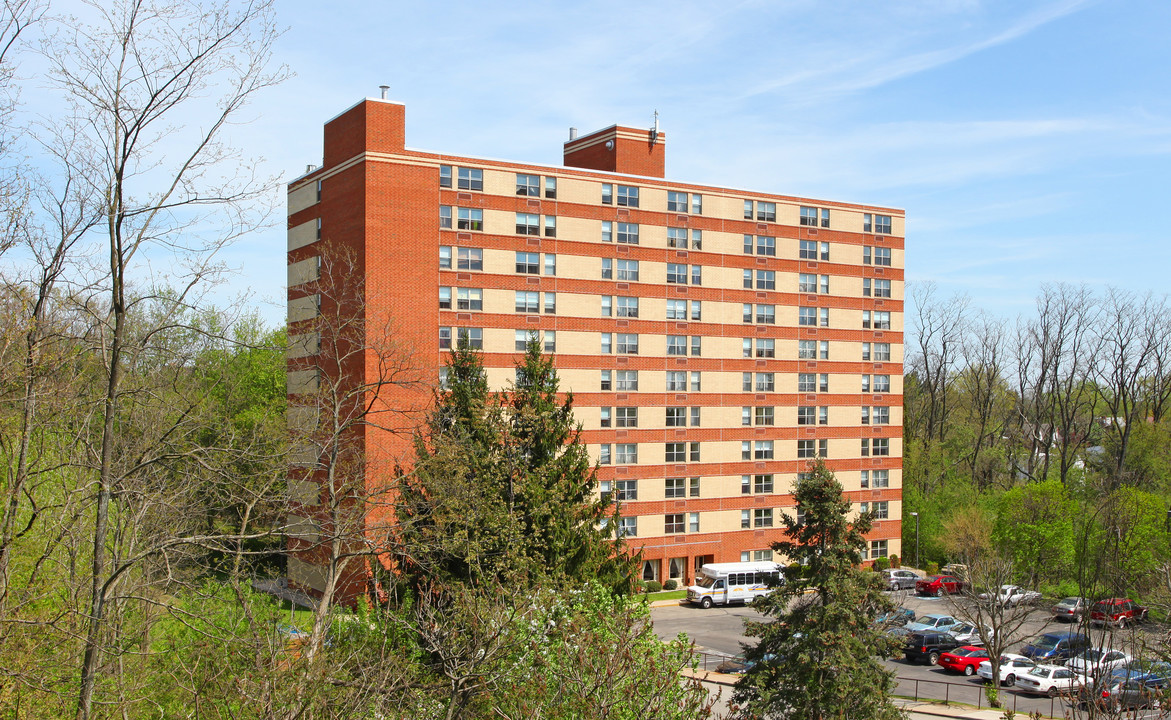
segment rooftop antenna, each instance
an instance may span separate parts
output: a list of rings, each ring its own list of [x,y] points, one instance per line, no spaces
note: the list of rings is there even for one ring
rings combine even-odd
[[[656,108],[653,114],[654,122],[653,127],[651,131],[651,145],[657,143],[659,132],[659,114]]]

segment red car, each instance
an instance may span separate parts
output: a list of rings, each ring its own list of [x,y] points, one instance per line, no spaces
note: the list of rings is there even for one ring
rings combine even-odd
[[[943,654],[939,657],[938,665],[949,671],[963,674],[969,676],[974,675],[981,663],[990,660],[990,656],[985,648],[973,646],[965,646]]]
[[[964,583],[953,576],[941,575],[936,575],[921,579],[916,582],[916,593],[927,595],[941,596],[945,593],[952,594],[956,594],[962,591],[964,587]]]
[[[1113,598],[1098,601],[1092,606],[1090,615],[1091,623],[1096,624],[1111,624],[1123,629],[1127,623],[1142,621],[1146,619],[1148,609],[1138,605],[1129,599],[1121,598]]]

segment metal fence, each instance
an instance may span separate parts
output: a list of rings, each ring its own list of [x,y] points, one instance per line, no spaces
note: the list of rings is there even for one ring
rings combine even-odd
[[[960,703],[984,710],[987,700],[984,684],[938,680],[896,677],[895,695],[913,701],[945,704]],[[1048,703],[1048,717],[1064,717],[1065,699],[1061,697],[1049,698],[1034,698],[1014,692],[1006,692],[1007,688],[1001,688],[999,695],[1001,707],[996,710],[1010,709],[1015,713],[1031,713],[1039,710],[1043,712]],[[714,672],[717,666],[732,656],[695,650],[697,669]],[[722,684],[733,684],[734,680]],[[712,682],[721,682],[708,678]],[[1022,700],[1026,707],[1021,707]]]

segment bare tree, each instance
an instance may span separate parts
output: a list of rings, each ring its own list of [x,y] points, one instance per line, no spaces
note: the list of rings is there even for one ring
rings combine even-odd
[[[967,326],[966,313],[969,301],[966,296],[955,296],[945,299],[939,297],[937,286],[931,283],[913,285],[910,292],[915,310],[912,331],[915,342],[908,364],[923,388],[926,407],[919,411],[926,425],[920,430],[925,441],[943,441],[952,409],[950,384],[954,376]]]
[[[85,648],[80,670],[77,716],[83,720],[91,715],[96,681],[103,664],[104,635],[111,626],[107,611],[129,561],[142,557],[144,549],[132,543],[118,560],[110,557],[111,543],[124,538],[121,514],[111,517],[111,506],[125,496],[120,484],[139,476],[145,457],[132,462],[120,448],[119,426],[130,410],[124,385],[129,364],[156,349],[149,346],[160,330],[177,324],[218,271],[215,252],[263,220],[253,211],[269,185],[251,175],[221,138],[252,96],[282,79],[286,71],[268,69],[272,44],[277,36],[271,3],[167,4],[144,0],[87,3],[82,21],[61,25],[45,44],[52,80],[74,110],[66,118],[79,142],[64,159],[90,198],[98,198],[108,264],[92,287],[104,296],[101,334],[105,392],[94,464],[90,602],[85,617]],[[168,257],[178,277],[174,289],[137,299],[130,293],[135,273],[144,272],[142,287],[162,286],[163,278],[146,280],[145,268]],[[148,306],[152,307],[151,327],[134,326]]]

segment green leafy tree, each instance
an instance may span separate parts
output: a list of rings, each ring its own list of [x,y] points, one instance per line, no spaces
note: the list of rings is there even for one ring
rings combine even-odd
[[[1043,579],[1060,579],[1073,561],[1075,505],[1058,479],[1049,479],[1012,488],[1001,496],[996,520],[993,527],[993,542],[1011,554],[1018,572],[1027,576],[1034,587]]]
[[[902,718],[902,711],[893,704],[894,675],[878,659],[893,656],[900,647],[875,621],[878,615],[893,608],[876,574],[859,568],[872,518],[868,513],[849,521],[850,503],[843,496],[842,486],[820,460],[794,488],[794,499],[804,515],[802,521],[784,515],[787,539],[773,544],[773,551],[805,565],[808,573],[790,577],[774,592],[755,601],[754,606],[774,620],[747,623],[747,634],[760,640],[745,655],[755,663],[737,685],[732,700],[742,704],[738,717],[822,720],[827,718],[882,719]]]

